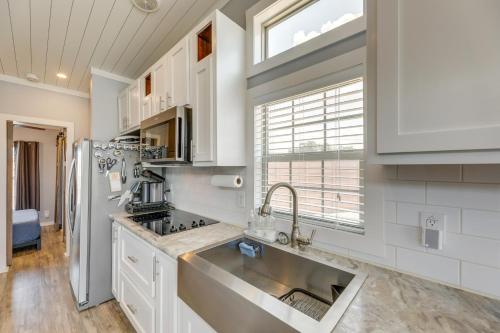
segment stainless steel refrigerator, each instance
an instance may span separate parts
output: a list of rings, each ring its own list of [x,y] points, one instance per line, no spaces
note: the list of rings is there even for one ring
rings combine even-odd
[[[139,154],[135,145],[100,142],[84,139],[75,143],[73,147],[73,157],[68,185],[67,198],[67,219],[70,232],[70,254],[69,269],[70,281],[77,308],[83,310],[94,306],[113,298],[111,290],[112,244],[111,233],[112,227],[109,214],[123,210],[123,207],[117,207],[118,200],[110,200],[112,196],[119,195],[127,190],[134,181],[133,172],[134,163],[138,161]],[[124,171],[120,178],[121,191],[111,192],[109,173]]]

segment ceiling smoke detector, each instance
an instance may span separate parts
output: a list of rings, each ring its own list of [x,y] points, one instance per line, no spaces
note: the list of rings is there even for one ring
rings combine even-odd
[[[131,1],[135,7],[144,12],[149,13],[157,11],[159,9],[160,1],[161,0],[131,0]]]
[[[40,80],[38,76],[36,74],[32,73],[27,73],[26,75],[26,79],[32,82],[39,82]]]

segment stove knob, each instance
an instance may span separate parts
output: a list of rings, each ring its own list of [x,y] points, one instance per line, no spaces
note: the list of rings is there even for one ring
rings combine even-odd
[[[179,226],[179,230],[181,231],[186,230],[186,226],[185,225],[181,223]]]
[[[195,221],[193,221],[191,227],[193,228],[197,228],[198,227],[198,223]]]
[[[199,226],[205,226],[206,224],[204,220],[200,219],[199,224]]]
[[[169,233],[174,233],[178,231],[178,229],[173,225],[171,226],[169,231],[171,232]]]

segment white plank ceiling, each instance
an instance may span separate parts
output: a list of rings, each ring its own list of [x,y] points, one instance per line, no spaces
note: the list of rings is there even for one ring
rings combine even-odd
[[[198,21],[211,9],[224,1],[218,0],[161,0],[159,10],[153,13],[143,13],[133,6],[130,0],[0,0],[0,74],[25,78],[27,73],[34,73],[40,78],[40,82],[70,89],[88,92],[91,66],[99,69],[130,78],[136,78],[165,53]],[[60,79],[55,75],[60,72],[66,74],[68,79]]]

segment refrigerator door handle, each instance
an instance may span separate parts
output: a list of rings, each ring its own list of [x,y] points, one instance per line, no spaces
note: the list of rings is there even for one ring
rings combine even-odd
[[[69,179],[67,193],[68,193],[67,214],[67,220],[69,229],[71,234],[73,233],[75,214],[75,205],[76,207],[75,198],[75,193],[74,189],[75,189],[74,185],[76,168],[76,161],[74,157],[73,159],[70,168],[70,177]]]

